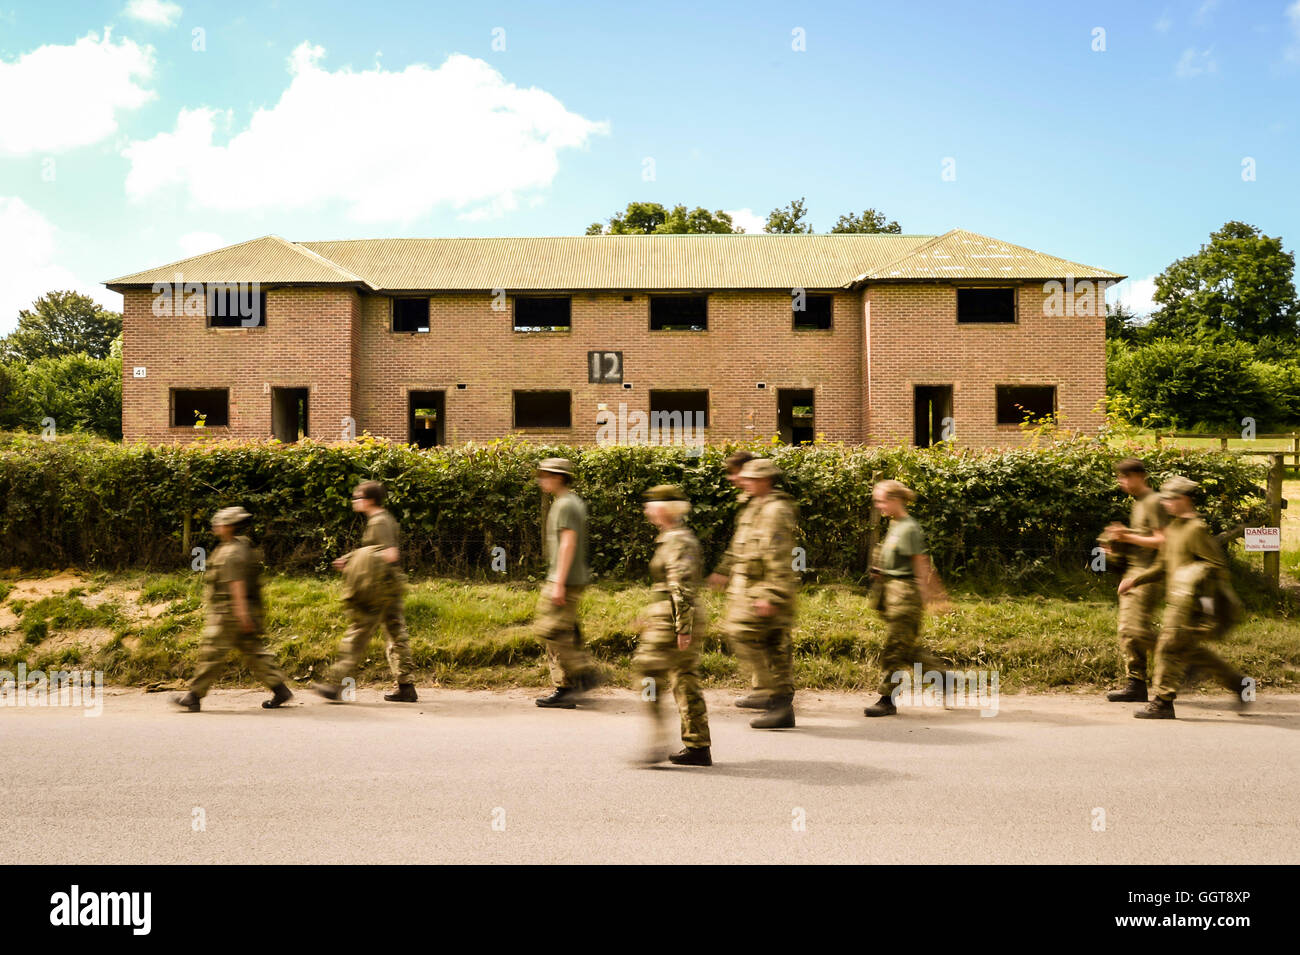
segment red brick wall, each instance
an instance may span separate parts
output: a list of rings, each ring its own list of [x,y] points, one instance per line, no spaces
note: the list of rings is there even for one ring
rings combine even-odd
[[[448,443],[491,440],[513,432],[512,390],[570,390],[573,426],[569,431],[523,431],[533,439],[594,443],[598,402],[617,415],[620,401],[630,411],[648,411],[650,389],[710,391],[709,441],[749,437],[769,438],[777,429],[777,388],[815,389],[815,427],[830,440],[860,441],[860,302],[857,293],[837,293],[831,331],[793,331],[789,294],[781,292],[717,292],[710,294],[707,332],[650,332],[648,294],[579,293],[572,296],[570,333],[521,333],[513,331],[513,299],[506,298],[507,311],[493,311],[491,295],[440,295],[431,300],[429,334],[391,333],[390,299],[374,295],[363,299],[357,376],[362,387],[356,405],[359,428],[397,441],[407,438],[407,393],[412,390],[445,390]],[[627,390],[616,384],[587,384],[587,352],[597,350],[622,351]]]
[[[953,384],[953,417],[958,444],[973,446],[1005,446],[1022,442],[1019,427],[996,425],[995,386],[1019,384],[1056,385],[1058,414],[1063,427],[1086,430],[1098,428],[1102,420],[1097,408],[1105,393],[1104,303],[1086,315],[1050,316],[1043,313],[1046,296],[1042,282],[1019,287],[1016,324],[956,324],[956,287],[942,284],[873,284],[866,289],[864,306],[870,326],[865,390],[869,398],[868,439],[873,443],[913,443],[913,386]]]
[[[155,297],[151,291],[127,291],[124,295],[123,390],[123,433],[126,441],[183,442],[205,435],[259,440],[271,436],[271,387],[309,387],[308,419],[310,436],[323,440],[339,440],[343,418],[352,414],[354,312],[358,307],[356,291],[346,289],[294,288],[268,290],[265,328],[208,328],[206,316],[154,316],[152,306]],[[171,388],[229,388],[229,428],[170,427]],[[134,378],[133,368],[145,366],[146,378]]]

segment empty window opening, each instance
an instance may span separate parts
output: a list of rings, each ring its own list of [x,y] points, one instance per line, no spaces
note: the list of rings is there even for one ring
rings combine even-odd
[[[514,323],[514,330],[518,332],[566,332],[571,330],[571,297],[520,296],[513,299]]]
[[[428,298],[395,298],[393,302],[393,331],[407,333],[427,333],[430,329],[430,303]]]
[[[996,420],[998,425],[1017,425],[1026,421],[1035,422],[1054,416],[1056,411],[1056,386],[1022,386],[996,386]]]
[[[683,443],[690,440],[698,430],[708,427],[709,395],[708,390],[651,390],[649,394],[651,434],[659,436],[659,444]]]
[[[953,385],[914,386],[914,444],[918,447],[929,447],[954,437],[953,404]]]
[[[778,389],[778,432],[782,442],[794,445],[814,443],[815,438],[815,399],[813,390],[800,390]]]
[[[652,295],[650,299],[650,330],[655,331],[670,331],[674,330],[695,331],[707,331],[708,295]]]
[[[224,389],[172,389],[171,394],[172,413],[171,418],[172,427],[226,427],[229,423],[229,390]]]
[[[408,397],[409,443],[423,449],[445,444],[445,391],[411,391]]]
[[[514,401],[514,428],[538,428],[565,429],[571,427],[571,395],[569,391],[515,391],[513,395]]]
[[[266,293],[251,285],[236,286],[206,286],[206,309],[208,326],[216,328],[265,327]]]
[[[829,330],[832,326],[832,312],[833,296],[828,294],[808,294],[802,297],[792,296],[793,326],[795,330]],[[801,304],[805,307],[801,310],[796,307]]]
[[[1014,323],[1016,319],[1015,308],[1017,291],[1013,288],[957,288],[957,322],[962,323]]]
[[[272,398],[272,435],[281,442],[292,443],[308,435],[308,410],[309,388],[291,388],[273,387],[271,392]]]

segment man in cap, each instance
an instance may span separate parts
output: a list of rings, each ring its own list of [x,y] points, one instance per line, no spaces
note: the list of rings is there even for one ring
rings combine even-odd
[[[1205,640],[1221,636],[1239,604],[1230,583],[1225,556],[1194,508],[1192,496],[1199,485],[1183,476],[1173,476],[1164,482],[1160,491],[1161,502],[1171,516],[1157,559],[1148,569],[1122,581],[1118,588],[1121,596],[1144,584],[1164,578],[1167,582],[1167,601],[1155,652],[1154,700],[1133,715],[1146,719],[1175,719],[1174,700],[1190,666],[1207,669],[1242,702],[1246,702],[1245,689],[1249,679],[1204,645]]]
[[[767,701],[767,712],[750,722],[753,728],[791,728],[795,726],[792,646],[790,638],[797,582],[792,563],[795,531],[795,505],[790,496],[774,486],[782,471],[771,459],[756,458],[743,465],[738,479],[750,499],[748,520],[739,523],[729,551],[731,558],[724,626],[734,652],[748,665],[757,678],[758,690]]]
[[[738,498],[741,507],[738,515],[732,541],[708,581],[710,586],[718,590],[726,589],[735,561],[733,550],[735,540],[744,538],[746,528],[757,510],[750,508],[751,499],[741,486],[740,473],[746,463],[755,459],[756,455],[742,448],[725,457],[724,466],[726,479],[740,491]],[[735,700],[737,707],[763,710],[767,709],[770,701],[766,692],[760,690],[757,671],[751,674],[751,691]]]
[[[1138,576],[1154,562],[1170,517],[1148,482],[1147,469],[1141,460],[1129,457],[1116,464],[1116,476],[1119,487],[1134,500],[1128,525],[1113,523],[1106,528],[1101,539],[1108,555],[1125,558],[1124,579]],[[1119,598],[1118,635],[1126,670],[1127,683],[1122,689],[1109,692],[1106,699],[1115,702],[1147,702],[1148,659],[1154,652],[1157,637],[1154,622],[1155,607],[1161,596],[1162,585],[1157,581],[1135,586]]]
[[[212,519],[212,529],[221,542],[208,559],[204,577],[206,620],[198,667],[187,693],[174,699],[175,704],[190,712],[199,712],[202,699],[219,677],[232,650],[237,650],[258,679],[272,690],[272,698],[261,703],[264,708],[278,708],[293,697],[283,673],[261,638],[263,620],[260,584],[261,556],[244,532],[252,516],[240,506],[222,508]]]
[[[352,494],[352,509],[367,518],[359,550],[376,547],[387,573],[368,583],[383,596],[377,606],[355,601],[348,602],[349,626],[343,642],[340,658],[330,671],[327,681],[315,684],[316,691],[328,700],[339,701],[342,695],[342,682],[355,674],[364,662],[373,633],[382,626],[387,635],[387,660],[396,685],[396,691],[384,695],[384,700],[392,702],[419,702],[414,683],[414,667],[409,637],[404,618],[404,601],[406,579],[400,565],[400,529],[397,521],[385,507],[386,489],[380,481],[368,480],[357,485]],[[346,575],[351,556],[355,551],[334,560],[333,567]]]
[[[550,674],[555,688],[552,694],[535,700],[539,707],[572,709],[583,692],[596,685],[596,673],[582,642],[578,626],[577,609],[583,592],[590,579],[587,557],[587,512],[584,502],[571,488],[574,477],[572,462],[562,458],[546,458],[538,465],[536,479],[543,493],[553,497],[546,519],[544,542],[549,571],[538,601],[535,626],[546,647]]]

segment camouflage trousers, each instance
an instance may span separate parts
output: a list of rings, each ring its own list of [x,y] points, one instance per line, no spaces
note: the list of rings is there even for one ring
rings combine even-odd
[[[753,689],[774,697],[792,697],[794,693],[793,666],[793,652],[791,634],[792,622],[787,615],[778,614],[770,618],[761,618],[748,611],[749,600],[740,594],[729,599],[728,614],[724,621],[724,632],[734,654],[751,672]]]
[[[394,680],[399,684],[413,682],[414,670],[410,642],[404,619],[404,599],[400,596],[381,610],[371,610],[355,604],[348,604],[349,625],[341,647],[340,658],[329,671],[329,681],[339,685],[344,679],[354,676],[364,662],[374,633],[381,625],[387,634],[386,655]]]
[[[1213,628],[1200,614],[1194,605],[1195,597],[1172,597],[1166,607],[1160,634],[1155,647],[1155,675],[1153,689],[1156,697],[1172,702],[1191,668],[1206,669],[1221,685],[1238,695],[1242,692],[1241,675],[1235,668],[1207,646],[1206,641],[1213,638]]]
[[[919,587],[913,578],[887,578],[880,583],[883,588],[883,605],[881,613],[886,626],[886,639],[881,655],[882,680],[877,690],[881,696],[889,696],[899,684],[892,678],[900,671],[911,673],[915,664],[920,662],[924,670],[944,670],[944,664],[926,650],[921,643],[923,608]]]
[[[670,623],[655,621],[643,628],[632,665],[642,678],[654,681],[643,685],[642,696],[649,704],[656,723],[661,720],[660,696],[663,690],[671,688],[678,709],[682,742],[687,749],[708,747],[711,743],[705,699],[700,688],[699,669],[701,634],[695,632],[690,648],[681,651],[677,645],[677,636]]]
[[[535,626],[538,637],[544,642],[552,684],[558,688],[576,686],[582,676],[592,669],[592,663],[582,641],[577,618],[577,610],[584,587],[566,586],[566,598],[563,605],[556,605],[551,599],[553,584],[548,581],[542,588],[536,611]]]
[[[1158,581],[1133,587],[1129,592],[1119,597],[1118,627],[1119,640],[1127,678],[1146,682],[1148,675],[1148,660],[1154,653],[1158,634],[1154,625],[1155,607],[1161,596],[1161,586]],[[1123,579],[1129,579],[1144,571],[1143,567],[1129,567]]]
[[[259,633],[243,633],[234,620],[209,621],[204,630],[197,669],[188,689],[197,697],[203,698],[226,667],[230,651],[237,651],[257,679],[272,689],[287,682],[284,674]]]

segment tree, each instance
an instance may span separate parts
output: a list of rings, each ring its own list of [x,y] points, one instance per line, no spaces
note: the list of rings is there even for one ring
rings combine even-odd
[[[805,200],[802,196],[799,200],[794,200],[785,207],[773,209],[769,215],[763,232],[778,234],[808,234],[813,232],[812,225],[803,221],[806,214]]]
[[[32,309],[19,310],[17,330],[0,340],[0,360],[34,361],[40,358],[82,354],[95,358],[105,358],[109,356],[113,340],[122,333],[122,315],[105,309],[88,296],[72,291],[51,291],[34,302]]]
[[[831,233],[878,233],[901,234],[902,230],[897,221],[886,222],[886,217],[882,214],[873,209],[869,208],[858,217],[853,214],[841,215],[835,224],[830,230]]]
[[[1228,335],[1253,341],[1268,336],[1295,336],[1300,311],[1293,282],[1294,255],[1283,251],[1281,238],[1265,237],[1257,227],[1232,220],[1210,236],[1210,242],[1193,255],[1175,261],[1155,279],[1155,300],[1161,307],[1152,324],[1158,333],[1175,337]]]
[[[712,212],[700,207],[690,210],[682,203],[669,210],[659,203],[649,202],[630,202],[624,212],[615,214],[604,227],[599,221],[587,227],[586,235],[665,234],[726,234],[744,232],[734,225],[731,216],[720,210]]]

